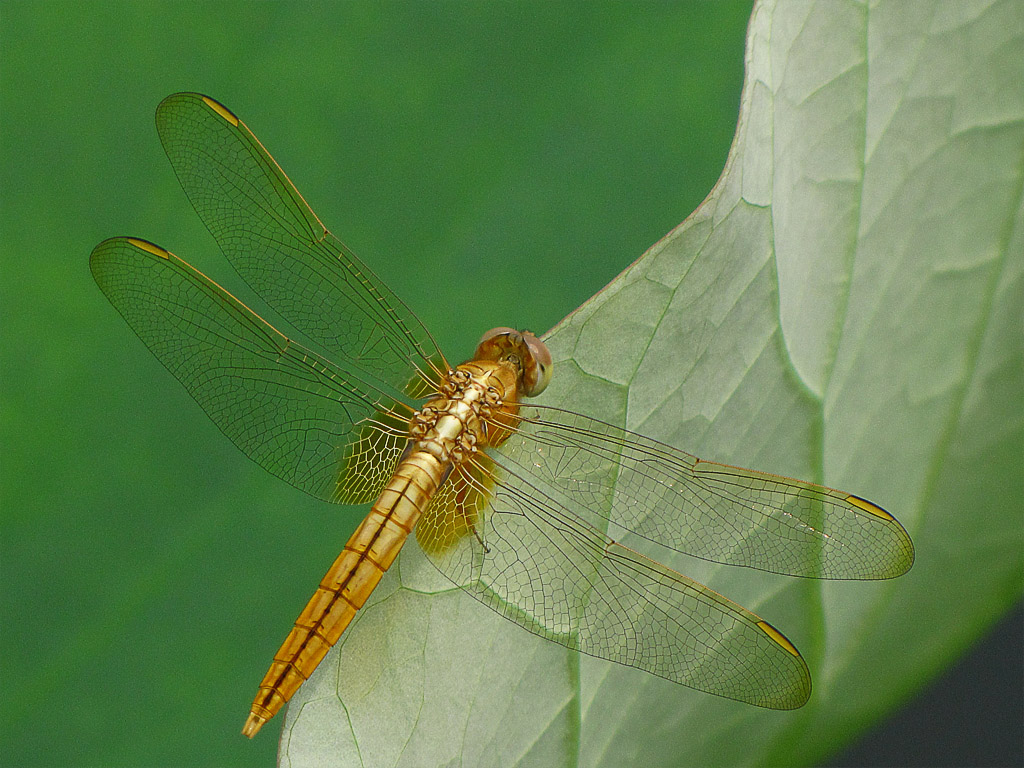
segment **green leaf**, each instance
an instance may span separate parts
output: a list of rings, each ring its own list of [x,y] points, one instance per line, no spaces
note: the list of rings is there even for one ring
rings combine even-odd
[[[708,458],[821,482],[871,499],[896,514],[914,537],[919,559],[910,574],[889,583],[828,583],[779,577],[642,549],[764,616],[798,645],[811,666],[815,688],[808,706],[792,713],[766,711],[692,691],[635,670],[580,656],[524,632],[444,582],[411,542],[350,630],[288,707],[280,764],[443,765],[811,764],[834,750],[909,695],[954,658],[1024,591],[1024,473],[1019,472],[1024,446],[1024,331],[1020,320],[1024,296],[1024,9],[1015,0],[987,3],[762,3],[755,8],[748,35],[747,72],[736,139],[721,179],[699,210],[553,331],[548,339],[558,366],[543,401],[617,423]]]

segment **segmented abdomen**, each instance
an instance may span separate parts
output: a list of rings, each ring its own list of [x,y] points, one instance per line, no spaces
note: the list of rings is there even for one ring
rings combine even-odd
[[[261,683],[243,733],[251,736],[284,705],[311,674],[354,617],[395,559],[420,516],[439,486],[445,470],[444,464],[433,455],[422,451],[414,451],[400,463],[392,478],[367,516],[351,537],[298,618]]]

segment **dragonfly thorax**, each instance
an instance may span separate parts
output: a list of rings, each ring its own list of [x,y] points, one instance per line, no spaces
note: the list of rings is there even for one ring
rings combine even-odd
[[[480,448],[497,445],[497,432],[508,434],[505,430],[494,429],[489,421],[499,415],[514,415],[517,410],[517,383],[518,373],[510,363],[500,361],[478,360],[463,364],[447,374],[438,396],[428,401],[410,420],[409,432],[413,440],[412,449],[429,453],[445,463],[460,464],[468,459]]]

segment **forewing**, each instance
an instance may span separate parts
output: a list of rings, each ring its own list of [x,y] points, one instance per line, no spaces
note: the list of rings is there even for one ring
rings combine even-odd
[[[400,430],[408,408],[284,336],[218,285],[174,255],[151,243],[131,238],[114,238],[97,245],[89,260],[94,279],[109,300],[160,361],[178,379],[222,431],[251,459],[278,477],[319,498],[342,503],[364,503],[377,497],[392,473],[406,442]]]
[[[166,98],[157,108],[156,119],[160,139],[177,176],[193,206],[236,271],[265,302],[330,357],[349,362],[381,383],[398,391],[410,392],[410,381],[416,371],[435,384],[448,366],[435,342],[417,317],[353,254],[326,229],[279,166],[246,125],[218,102],[195,93],[179,93]]]
[[[569,411],[541,406],[523,406],[514,433],[499,449],[503,462],[569,507],[580,507],[642,537],[681,552],[712,561],[798,576],[839,579],[876,579],[896,577],[910,568],[914,558],[913,546],[904,528],[885,510],[858,497],[826,487],[784,477],[705,461],[637,434]]]
[[[499,467],[491,506],[473,534],[465,536],[454,546],[426,552],[446,576],[497,612],[534,633],[583,653],[637,668],[702,691],[768,708],[793,709],[807,701],[811,684],[806,664],[792,645],[780,633],[757,616],[698,583],[615,542],[513,471]]]

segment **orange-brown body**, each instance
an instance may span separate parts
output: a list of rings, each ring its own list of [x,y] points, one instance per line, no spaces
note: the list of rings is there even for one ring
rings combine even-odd
[[[253,133],[227,108],[202,94],[180,93],[163,100],[156,115],[162,143],[184,189],[225,255],[254,291],[303,337],[293,342],[208,277],[168,251],[139,238],[115,237],[98,244],[89,258],[96,284],[142,340],[237,446],[263,468],[318,498],[337,503],[375,503],[304,609],[261,684],[242,733],[251,737],[290,699],[351,622],[414,529],[423,552],[456,584],[521,627],[579,652],[637,668],[694,689],[777,710],[801,707],[812,692],[809,669],[791,642],[761,618],[708,588],[608,538],[607,522],[676,551],[720,563],[815,579],[886,579],[905,573],[914,562],[914,546],[902,525],[883,509],[855,495],[815,484],[711,462],[581,414],[544,404],[520,414],[518,398],[538,395],[551,376],[552,355],[533,334],[500,327],[484,334],[472,361],[452,370],[428,331],[409,309],[325,227]],[[410,403],[431,398],[419,412]],[[482,452],[500,445],[500,456]]]
[[[496,417],[505,425],[517,412],[523,374],[517,356],[510,359],[473,360],[448,373],[440,393],[413,416],[410,425],[410,444],[389,482],[361,525],[354,532],[295,623],[261,683],[242,733],[251,737],[274,716],[308,678],[347,627],[396,558],[405,541],[450,473],[484,447],[498,446],[510,433],[487,420]],[[476,520],[462,521],[461,530],[471,529]],[[436,542],[445,538],[431,535],[427,538]]]

